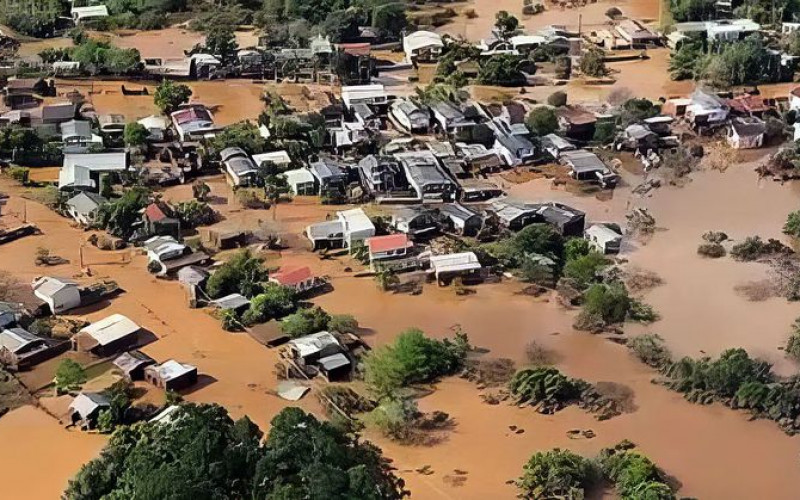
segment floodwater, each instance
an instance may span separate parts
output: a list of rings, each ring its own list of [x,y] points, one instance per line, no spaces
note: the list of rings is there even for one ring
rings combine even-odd
[[[515,490],[505,482],[518,476],[525,461],[533,452],[559,445],[588,455],[628,438],[682,483],[680,494],[705,498],[794,498],[800,475],[796,462],[800,439],[786,436],[770,421],[749,422],[746,415],[720,406],[703,407],[685,402],[681,396],[649,382],[654,373],[631,357],[625,348],[598,337],[571,330],[572,315],[552,301],[517,294],[522,285],[512,282],[478,286],[473,296],[457,297],[451,289],[427,285],[420,296],[381,293],[371,279],[353,277],[347,260],[321,260],[298,245],[270,258],[270,265],[306,264],[331,278],[335,291],[313,300],[331,313],[351,313],[360,321],[366,341],[374,345],[386,343],[404,329],[416,326],[437,337],[452,335],[453,326],[460,325],[475,345],[488,350],[487,356],[511,358],[522,364],[525,345],[533,339],[556,352],[558,366],[567,374],[594,382],[607,381],[625,385],[635,393],[635,411],[601,423],[574,407],[551,417],[539,415],[529,408],[484,405],[473,385],[455,378],[440,383],[437,391],[419,402],[422,409],[447,411],[457,423],[442,443],[428,447],[399,446],[377,436],[368,436],[388,452],[417,498],[512,498]],[[693,256],[700,234],[707,229],[727,230],[734,238],[755,231],[765,236],[776,235],[785,212],[793,208],[794,190],[771,183],[759,185],[752,170],[745,168],[695,174],[695,180],[682,189],[664,188],[645,201],[666,231],[658,233],[649,244],[628,255],[637,264],[660,273],[668,282],[646,297],[665,317],[649,329],[660,333],[676,352],[693,354],[741,345],[769,355],[788,329],[794,308],[778,300],[749,304],[731,292],[733,284],[760,273],[760,267],[725,261],[703,261]],[[114,278],[126,292],[104,308],[85,312],[92,321],[116,311],[127,315],[159,337],[143,350],[160,361],[170,358],[198,365],[202,382],[185,397],[190,401],[219,402],[235,416],[247,414],[263,427],[287,403],[272,394],[277,381],[273,368],[278,356],[245,335],[222,332],[217,321],[203,311],[188,309],[179,284],[157,280],[146,273],[144,256],[134,255],[130,264],[101,264],[120,260],[86,246],[83,259],[95,278]],[[87,235],[37,204],[28,202],[27,214],[45,233],[0,246],[0,265],[27,281],[44,271],[32,265],[35,248],[43,245],[72,262],[47,272],[68,277],[79,272],[78,247]],[[275,222],[271,211],[243,211],[224,202],[232,196],[220,178],[212,181],[212,194],[225,218],[219,226],[257,228],[262,223],[298,242],[301,227],[333,210],[302,199],[278,206]],[[551,189],[544,180],[512,187],[512,194],[533,199],[559,199],[587,210],[589,220],[619,220],[628,204],[626,187],[620,188],[608,202]],[[65,440],[47,441],[62,454],[71,454],[72,442],[83,436],[64,432]],[[40,440],[38,426],[14,429],[16,440]],[[592,429],[598,436],[591,440],[570,440],[565,432],[572,429]],[[38,487],[56,491],[63,487],[63,478],[40,478]],[[181,200],[191,196],[187,185],[167,190],[166,197]],[[11,198],[6,219],[22,212],[19,198]],[[299,402],[302,407],[319,414],[319,407],[312,395]],[[455,469],[466,471],[466,481],[451,481]],[[63,466],[76,471],[86,454]],[[428,464],[434,474],[423,475],[413,471]],[[39,462],[32,456],[18,465],[33,467]],[[511,424],[526,430],[522,435],[508,431]],[[712,304],[706,310],[693,305],[705,300]],[[0,438],[4,433],[4,418],[0,420]],[[26,489],[13,491],[30,498]]]
[[[9,413],[0,418],[0,441],[3,450],[0,454],[0,481],[2,481],[4,498],[50,499],[59,498],[69,480],[82,465],[100,452],[106,441],[104,436],[64,430],[57,421],[41,410],[31,406],[25,406]]]

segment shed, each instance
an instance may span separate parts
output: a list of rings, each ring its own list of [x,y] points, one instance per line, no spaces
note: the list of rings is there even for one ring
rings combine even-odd
[[[310,365],[315,363],[321,359],[342,352],[343,348],[335,336],[328,332],[324,331],[290,340],[288,344],[290,351],[297,362],[302,365]]]
[[[77,283],[71,280],[61,278],[49,277],[39,277],[32,282],[33,294],[47,304],[53,314],[58,314],[77,307],[81,306],[81,298],[79,288]]]
[[[274,151],[252,155],[252,159],[257,166],[259,166],[264,162],[268,161],[273,163],[282,168],[286,168],[290,165],[292,161],[288,153],[284,150],[280,150],[278,151]]]
[[[144,370],[144,376],[147,381],[157,387],[171,391],[176,391],[184,389],[197,383],[198,377],[198,371],[195,366],[178,362],[174,360],[169,360],[159,365],[153,365],[147,366]]]
[[[351,371],[351,365],[350,361],[344,353],[337,353],[319,359],[317,363],[321,374],[330,382],[345,380],[349,379]]]
[[[233,293],[212,301],[211,304],[218,309],[226,310],[227,309],[237,311],[249,307],[250,303],[249,299],[238,293]]]
[[[138,350],[134,350],[124,353],[113,360],[113,365],[122,372],[127,379],[132,381],[144,379],[144,371],[146,367],[156,363],[154,359]]]
[[[88,352],[103,357],[124,350],[133,346],[137,343],[140,326],[122,314],[113,314],[82,329],[72,339],[73,349],[84,352]]]
[[[730,122],[727,138],[728,145],[736,149],[749,149],[758,148],[763,145],[766,128],[765,122],[756,117],[735,117]]]

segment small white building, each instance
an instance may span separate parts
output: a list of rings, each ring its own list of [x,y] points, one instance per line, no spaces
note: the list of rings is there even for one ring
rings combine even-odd
[[[476,273],[480,271],[482,266],[474,252],[463,252],[459,253],[431,256],[430,259],[430,266],[438,282],[442,282],[457,276],[468,276]]]
[[[342,87],[341,94],[342,100],[349,109],[354,105],[361,103],[371,105],[386,105],[389,101],[389,96],[382,84],[368,84],[370,85],[347,86]]]
[[[67,213],[77,222],[83,226],[89,226],[93,224],[97,215],[99,208],[108,202],[105,198],[95,193],[86,191],[82,191],[65,202]]]
[[[312,173],[308,168],[299,168],[301,169],[289,170],[283,173],[293,194],[300,196],[305,195],[312,196],[317,194],[317,184],[316,179]]]
[[[59,188],[70,187],[82,187],[99,188],[99,178],[101,174],[125,171],[128,166],[128,157],[126,152],[88,153],[65,153],[59,176]]]
[[[375,227],[370,219],[362,209],[358,208],[337,212],[338,219],[342,224],[344,235],[344,240],[346,247],[352,249],[354,243],[363,242],[367,239],[375,235]]]
[[[220,154],[229,183],[234,187],[245,186],[251,186],[254,182],[258,171],[257,166],[245,151],[237,147],[230,147],[222,150]]]
[[[71,340],[74,350],[85,352],[90,352],[98,356],[106,356],[118,352],[124,351],[135,345],[141,327],[122,314],[113,314],[80,330]]]
[[[607,225],[603,224],[593,224],[585,230],[585,239],[598,251],[604,254],[614,254],[619,253],[621,247],[622,235]]]
[[[284,168],[284,169],[289,167],[292,161],[288,153],[284,150],[270,152],[252,155],[252,159],[257,166],[259,166],[263,163],[268,161],[273,163],[279,167]]]
[[[103,146],[103,140],[100,136],[93,134],[90,122],[83,120],[73,120],[75,119],[59,124],[64,153],[80,153],[88,151],[91,146]]]
[[[169,121],[166,117],[153,115],[137,120],[137,122],[146,128],[149,133],[148,140],[154,142],[161,142],[166,140],[167,135],[167,131],[169,128]]]
[[[53,314],[58,314],[80,306],[81,302],[80,290],[78,284],[73,281],[61,278],[49,277],[39,277],[32,282],[33,294],[47,304]]]
[[[71,7],[71,14],[74,22],[77,24],[97,19],[108,17],[109,13],[107,7],[104,5],[90,5],[92,6],[78,7]]]
[[[170,117],[181,141],[188,141],[194,139],[212,137],[215,135],[216,129],[213,116],[206,106],[199,104],[192,104],[172,113]]]
[[[730,121],[727,137],[727,142],[732,148],[739,149],[752,149],[759,148],[763,145],[766,128],[765,122],[758,118],[754,117],[737,117]]]
[[[440,34],[429,31],[421,30],[409,34],[403,37],[403,48],[406,55],[406,61],[410,63],[417,62],[436,62],[441,54],[442,49],[444,45]]]

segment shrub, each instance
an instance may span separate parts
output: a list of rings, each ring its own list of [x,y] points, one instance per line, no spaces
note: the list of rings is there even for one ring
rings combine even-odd
[[[239,293],[247,297],[251,297],[261,292],[262,288],[262,282],[266,281],[268,277],[267,271],[263,267],[263,260],[254,256],[249,250],[245,249],[235,254],[222,265],[209,277],[206,287],[206,293],[212,298],[217,298],[234,293]]]
[[[719,243],[703,243],[698,246],[697,253],[703,257],[714,258],[720,258],[726,256],[726,251],[723,245]]]
[[[795,211],[788,214],[786,222],[783,227],[783,233],[796,238],[800,237],[800,211]]]
[[[543,499],[548,498],[566,498],[577,499],[584,498],[584,490],[591,485],[595,475],[591,462],[584,458],[569,451],[555,448],[554,450],[534,454],[523,468],[523,475],[516,483],[525,498]]]
[[[29,168],[25,167],[10,167],[7,171],[10,178],[19,183],[23,185],[27,185],[29,181],[29,176],[30,172]]]
[[[664,341],[658,334],[644,334],[632,338],[628,343],[628,347],[632,350],[639,360],[652,367],[659,368],[665,368],[671,361],[671,354]]]
[[[385,436],[395,440],[404,441],[408,440],[411,436],[414,430],[414,422],[419,414],[418,408],[416,402],[409,398],[385,398],[380,403],[368,416],[367,420],[381,432]]]
[[[790,357],[796,361],[800,361],[800,318],[797,318],[793,324],[791,333],[786,345],[785,350],[786,354]]]
[[[793,253],[791,249],[783,244],[779,241],[771,238],[765,242],[758,236],[747,237],[744,241],[733,246],[730,253],[733,258],[739,261],[753,261],[767,256]]]
[[[612,8],[607,9],[605,13],[606,17],[610,18],[610,19],[614,20],[622,16],[622,12],[619,8],[615,7],[610,7]]]
[[[597,321],[601,324],[606,325],[623,322],[626,318],[631,305],[631,300],[627,292],[623,286],[618,284],[607,285],[605,284],[595,284],[588,289],[584,296],[584,302],[583,309],[580,315],[585,320]]]
[[[605,477],[612,482],[623,499],[672,500],[676,497],[664,480],[663,476],[655,464],[645,456],[624,445],[613,449],[604,449],[601,453],[599,460],[600,467]]]
[[[473,9],[470,8],[463,11],[464,16],[468,19],[474,19],[478,17],[478,16],[477,12]]]
[[[242,319],[245,324],[250,325],[264,322],[272,318],[280,318],[293,311],[296,307],[297,302],[296,293],[290,288],[272,283],[268,283],[264,288],[263,292],[253,298],[250,305],[249,309],[243,314]]]
[[[525,403],[533,405],[542,405],[542,412],[551,413],[560,409],[579,398],[582,391],[588,387],[587,383],[581,380],[568,378],[555,367],[538,367],[522,369],[516,373],[509,383],[509,391],[515,397],[518,404]]]
[[[610,264],[609,260],[603,255],[597,252],[593,251],[585,255],[569,260],[564,267],[563,272],[564,277],[574,280],[575,285],[581,289],[586,288],[597,280],[598,272]]]
[[[581,57],[579,66],[582,73],[585,75],[593,77],[602,77],[608,75],[608,70],[605,64],[603,51],[599,49],[589,49]]]
[[[242,328],[242,324],[235,310],[229,309],[224,309],[219,313],[221,324],[222,329],[226,331],[231,332],[240,331]]]
[[[540,106],[530,111],[525,119],[525,123],[530,132],[535,135],[542,136],[555,132],[559,129],[558,119],[553,109],[545,106]]]
[[[359,327],[359,323],[352,315],[346,314],[341,314],[337,315],[331,315],[327,325],[327,329],[334,332],[343,333],[354,333],[358,331]]]
[[[536,341],[529,341],[525,347],[525,359],[530,365],[537,366],[546,366],[552,364],[554,355],[552,351],[548,349]]]

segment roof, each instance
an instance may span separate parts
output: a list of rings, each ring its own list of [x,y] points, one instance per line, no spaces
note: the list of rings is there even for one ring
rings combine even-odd
[[[176,379],[190,373],[198,371],[196,367],[192,365],[180,363],[174,360],[168,360],[160,365],[150,368],[157,372],[159,379],[166,382]]]
[[[321,181],[329,179],[334,180],[345,180],[347,176],[342,167],[332,160],[326,158],[322,158],[319,160],[309,164],[309,169],[314,176]]]
[[[597,155],[588,151],[581,149],[573,151],[566,151],[561,154],[561,159],[571,167],[576,172],[587,172],[597,170],[603,170],[607,168],[605,164]]]
[[[454,104],[444,101],[435,101],[430,106],[434,111],[434,112],[442,116],[447,120],[457,122],[465,120],[465,115]]]
[[[493,212],[500,218],[506,221],[512,221],[521,216],[528,214],[534,214],[536,211],[535,207],[528,206],[523,202],[510,198],[505,198],[501,199],[497,199],[492,201],[490,206]]]
[[[168,218],[167,214],[163,210],[159,203],[152,203],[146,207],[144,211],[144,215],[152,222],[156,222]]]
[[[569,105],[556,108],[555,112],[557,116],[572,125],[586,125],[596,122],[596,118],[593,113],[587,111],[579,107]]]
[[[472,252],[463,252],[461,253],[431,256],[430,261],[431,268],[438,273],[443,272],[456,272],[480,269],[481,266],[476,255]]]
[[[161,116],[151,115],[136,121],[149,130],[155,129],[158,130],[166,130],[169,126],[169,122],[166,117]]]
[[[547,39],[543,36],[535,35],[518,35],[510,38],[509,41],[515,48],[519,46],[528,45],[540,45],[546,43]]]
[[[303,282],[309,279],[313,278],[313,274],[308,266],[303,267],[284,269],[283,268],[276,272],[270,274],[269,279],[282,285],[289,286],[295,285]]]
[[[425,108],[417,103],[411,99],[405,98],[403,99],[399,99],[393,102],[392,109],[401,112],[406,115],[409,116],[415,113],[423,113],[427,115]]]
[[[470,218],[479,217],[477,213],[458,203],[447,203],[439,206],[438,208],[441,213],[453,219],[463,220],[465,221]]]
[[[658,38],[658,35],[643,25],[638,21],[630,19],[626,19],[619,23],[617,30],[627,34],[632,38]]]
[[[735,118],[731,120],[730,124],[734,132],[739,136],[746,136],[750,137],[762,135],[766,132],[766,125],[764,121],[754,117],[747,117],[745,118]]]
[[[252,158],[256,165],[260,166],[263,162],[270,161],[278,165],[285,165],[291,163],[291,159],[288,153],[284,150],[270,152],[252,155]]]
[[[67,121],[74,118],[75,114],[75,105],[71,103],[55,103],[57,104],[46,105],[42,107],[42,120],[47,121]]]
[[[83,120],[74,120],[74,119],[60,124],[62,139],[73,137],[91,138],[92,136],[91,122]]]
[[[96,193],[88,191],[82,191],[66,201],[66,205],[73,208],[78,214],[87,215],[91,213],[100,206],[108,202],[104,197]]]
[[[237,293],[231,294],[212,301],[212,304],[221,309],[238,309],[249,305],[250,301],[242,295]]]
[[[412,245],[406,233],[398,233],[384,236],[378,236],[367,238],[366,243],[369,249],[370,253],[378,253],[409,248]]]
[[[286,171],[283,175],[286,177],[288,183],[291,185],[296,185],[306,183],[310,183],[315,181],[314,177],[310,170],[306,168],[302,168],[298,169]]]
[[[152,423],[165,424],[173,423],[172,422],[174,418],[173,414],[180,409],[180,405],[171,405],[166,408],[160,412],[154,417],[148,421]]]
[[[406,35],[403,39],[403,47],[405,52],[409,54],[413,51],[429,47],[443,47],[443,43],[441,35],[430,31],[420,30]]]
[[[341,93],[342,98],[347,104],[352,99],[366,99],[386,97],[388,96],[383,84],[368,84],[370,85],[342,86]]]
[[[325,221],[309,225],[306,230],[306,232],[309,238],[316,239],[341,238],[345,229],[345,223],[341,220],[332,220],[330,221]]]
[[[350,365],[349,359],[342,353],[337,353],[332,355],[324,357],[319,359],[318,362],[321,368],[327,371],[330,371]]]
[[[122,171],[126,169],[128,164],[127,155],[124,151],[120,152],[92,153],[65,153],[61,170],[59,173],[59,187],[71,185],[93,185],[89,177],[89,172],[99,172]]]
[[[177,275],[179,282],[187,284],[199,284],[209,277],[209,273],[205,269],[195,266],[187,266],[178,270]]]
[[[560,225],[584,218],[585,216],[584,212],[578,210],[563,204],[554,202],[545,203],[538,206],[536,212],[544,218],[548,223]]]
[[[440,170],[436,157],[429,151],[410,151],[395,154],[395,158],[401,162],[405,168],[409,177],[419,185],[442,183],[452,183],[448,177]]]
[[[586,229],[585,233],[590,235],[594,235],[601,238],[609,240],[620,238],[622,237],[622,235],[604,224],[593,224]]]
[[[728,100],[727,103],[732,109],[741,113],[757,113],[766,111],[770,108],[766,104],[764,98],[756,95],[744,94]]]
[[[88,18],[101,17],[106,17],[109,15],[107,7],[104,5],[92,5],[94,6],[78,7],[72,7],[71,12],[72,16],[78,21]]]
[[[555,134],[551,133],[546,135],[542,138],[542,142],[548,144],[557,149],[563,151],[576,149],[574,145],[570,142],[564,138]]]
[[[187,132],[193,132],[201,130],[213,129],[214,125],[213,117],[208,109],[202,105],[191,105],[193,106],[173,112],[170,116],[177,127]]]
[[[140,326],[125,316],[120,314],[113,314],[82,329],[79,333],[88,335],[93,338],[102,346],[110,344],[120,339],[134,334],[140,330]]]
[[[138,350],[133,350],[122,354],[113,360],[114,365],[125,373],[129,373],[141,366],[145,366],[156,363],[154,359]]]
[[[82,419],[88,418],[93,412],[99,408],[109,407],[110,403],[109,399],[101,393],[87,393],[82,392],[72,400],[69,406],[69,409],[79,414]]]
[[[375,227],[370,219],[362,209],[358,208],[337,212],[337,215],[344,225],[344,230],[351,232],[370,231],[374,231]]]
[[[39,294],[49,297],[51,297],[63,289],[68,288],[77,288],[78,287],[77,283],[71,280],[61,278],[49,277],[42,277],[35,280],[32,285],[33,290]]]
[[[371,49],[371,43],[342,43],[336,44],[336,47],[346,53],[356,56],[366,56],[370,55]]]
[[[657,135],[645,126],[640,124],[632,124],[625,128],[625,133],[628,137],[637,141],[640,141],[650,136],[654,136]]]
[[[0,348],[4,348],[13,353],[19,352],[19,351],[32,344],[43,341],[44,339],[21,328],[12,328],[8,329],[5,329],[0,332]]]
[[[240,177],[249,174],[257,172],[257,166],[249,157],[235,156],[224,161],[225,165],[230,172]]]
[[[341,345],[334,335],[324,331],[290,340],[288,344],[296,350],[300,357],[304,358],[310,355],[318,354],[327,351],[332,351],[331,354],[341,351]]]
[[[41,85],[45,83],[43,78],[12,78],[14,79],[9,79],[6,85],[6,89],[21,90],[33,90],[37,86]]]

